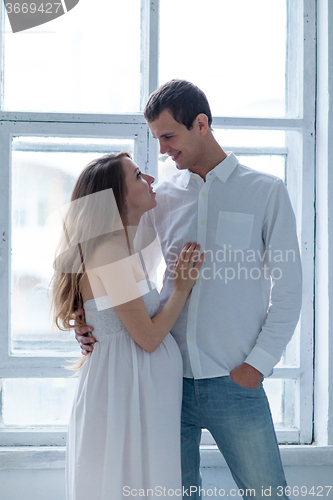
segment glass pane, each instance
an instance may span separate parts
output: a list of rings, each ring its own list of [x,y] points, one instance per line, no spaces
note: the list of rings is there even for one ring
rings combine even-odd
[[[118,139],[108,140],[51,138],[30,138],[18,137],[13,142],[12,163],[12,256],[11,331],[12,349],[19,355],[25,355],[32,352],[36,355],[59,355],[72,353],[79,354],[79,349],[73,335],[55,329],[51,324],[48,290],[53,273],[53,264],[55,251],[59,237],[59,228],[53,226],[48,217],[56,210],[69,202],[72,189],[75,181],[82,169],[92,160],[108,152],[119,152],[125,150],[133,154],[134,148],[134,140],[124,140]],[[23,151],[23,149],[38,149],[35,151]]]
[[[263,383],[269,402],[273,419],[274,425],[283,425],[287,427],[293,427],[295,424],[295,398],[296,380],[288,379],[265,378]]]
[[[46,425],[67,426],[77,383],[77,378],[56,378],[54,379],[2,379],[2,418],[4,426],[27,426]],[[281,379],[269,378],[264,380],[264,387],[269,401],[273,419],[275,425],[294,426],[294,413],[296,381],[291,379]]]
[[[285,156],[283,155],[237,155],[241,163],[255,170],[265,173],[273,175],[282,179],[285,181]]]
[[[281,367],[285,366],[292,367],[299,366],[299,357],[300,335],[300,322],[298,322],[294,333],[290,341],[287,345],[283,352],[281,359],[276,366]]]
[[[66,379],[6,379],[2,380],[3,396],[2,411],[3,425],[8,426],[60,425],[67,425],[77,382],[77,378],[68,378]],[[289,380],[268,378],[264,380],[264,387],[270,403],[274,424],[290,426],[294,426],[294,414],[295,380]]]
[[[230,148],[232,151],[234,147],[261,148],[270,147],[281,148],[285,147],[286,140],[285,137],[285,131],[277,130],[266,130],[244,129],[229,129],[215,128],[213,122],[213,128],[215,137],[223,149]]]
[[[77,382],[77,378],[57,378],[55,379],[6,379],[2,380],[2,410],[3,426],[8,427],[13,426],[17,427],[36,426],[66,426],[68,423]]]
[[[269,379],[264,379],[264,383],[263,383],[269,402],[274,423],[274,424],[281,425],[283,424],[283,379],[277,379],[267,378]]]
[[[240,163],[255,170],[270,174],[285,180],[285,155],[246,155],[238,154],[237,157],[239,159]],[[177,169],[171,157],[163,156],[159,157],[158,170],[158,175],[159,181],[163,181],[175,173]]]
[[[286,158],[285,154],[264,154],[265,148],[269,148],[268,151],[273,149],[287,151],[285,145],[285,131],[265,130],[224,129],[214,129],[214,135],[217,141],[225,151],[234,151],[240,162],[248,167],[279,177],[285,181],[286,180],[285,171]],[[167,154],[163,155],[159,155],[158,168],[158,180],[162,181],[174,174],[177,170],[173,161]],[[244,153],[245,148],[251,154]],[[237,150],[244,151],[238,154]]]
[[[7,15],[5,29],[5,62],[4,105],[6,110],[67,112],[112,113],[137,112],[140,108],[140,0],[128,0],[124,2],[111,2],[107,0],[94,0],[93,4],[88,0],[80,0],[79,4],[68,13],[43,25],[21,32],[12,34]]]
[[[285,116],[286,27],[286,1],[269,2],[265,0],[206,0],[204,3],[200,0],[161,0],[160,15],[161,20],[159,82],[163,83],[173,78],[186,79],[196,84],[206,93],[214,116]],[[170,28],[175,35],[170,37]]]

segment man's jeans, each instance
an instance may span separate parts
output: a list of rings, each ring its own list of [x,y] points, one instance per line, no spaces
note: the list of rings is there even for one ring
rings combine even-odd
[[[200,462],[199,446],[202,428],[208,429],[214,438],[228,465],[239,490],[237,497],[257,499],[269,498],[274,500],[289,499],[285,494],[286,483],[269,406],[266,395],[262,386],[257,389],[250,389],[239,386],[228,376],[196,380],[184,378],[183,389],[182,428],[182,470],[184,498],[198,499],[201,485],[201,478],[199,470]],[[230,492],[226,491],[224,496],[230,496]],[[219,498],[217,489],[216,497]]]

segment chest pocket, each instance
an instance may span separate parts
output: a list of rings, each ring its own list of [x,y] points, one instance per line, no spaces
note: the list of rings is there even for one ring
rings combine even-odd
[[[253,225],[254,215],[252,214],[233,212],[219,211],[219,214],[215,240],[217,244],[223,247],[225,244],[228,249],[230,244],[232,250],[240,250],[249,248],[251,240]]]

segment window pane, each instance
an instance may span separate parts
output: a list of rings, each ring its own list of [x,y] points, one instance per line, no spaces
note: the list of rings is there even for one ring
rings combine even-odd
[[[285,180],[285,155],[246,155],[236,154],[241,164],[245,165],[255,170],[270,174]],[[159,157],[158,168],[158,177],[159,181],[163,181],[178,171],[171,157],[164,155]]]
[[[13,426],[17,427],[36,426],[65,426],[68,424],[74,393],[77,383],[77,378],[57,378],[53,379],[6,379],[2,380],[2,418],[3,426],[8,427]]]
[[[225,151],[234,151],[237,157],[241,163],[253,169],[279,177],[285,181],[286,179],[285,170],[286,160],[285,131],[264,130],[224,129],[214,128],[214,137]],[[174,174],[177,170],[173,161],[167,154],[159,155],[158,168],[158,180],[162,181]]]
[[[203,4],[202,0],[161,0],[160,17],[161,21],[159,81],[163,83],[173,78],[184,78],[198,85],[206,93],[214,116],[285,116],[286,25],[286,1],[248,0],[206,0]],[[170,37],[170,29],[174,35]]]
[[[46,425],[67,426],[77,383],[77,378],[31,379],[2,379],[2,426],[35,426]],[[281,379],[269,378],[264,380],[264,387],[269,400],[274,424],[290,427],[295,426],[295,417],[294,413],[296,381],[291,379]]]
[[[53,264],[55,251],[59,237],[59,228],[53,225],[49,217],[53,212],[69,202],[72,189],[75,181],[82,169],[91,161],[105,152],[117,152],[126,150],[133,154],[134,140],[110,140],[47,138],[30,138],[18,137],[13,142],[12,163],[12,259],[11,330],[12,350],[17,354],[25,355],[33,352],[35,356],[79,353],[77,343],[71,334],[54,329],[51,324],[49,302],[49,286],[53,273]],[[28,151],[34,147],[38,151]]]
[[[263,384],[269,401],[274,424],[277,425],[282,425],[288,427],[293,427],[295,424],[295,400],[296,380],[291,379],[287,379],[265,378]]]
[[[213,123],[214,134],[217,141],[224,149],[227,147],[232,149],[235,147],[239,147],[264,148],[268,147],[281,148],[285,147],[285,131],[277,130],[266,130],[244,129],[229,129],[215,128]]]
[[[270,174],[285,180],[285,157],[281,155],[246,155],[238,155],[240,162],[245,165],[255,170],[265,173]]]
[[[107,0],[94,0],[93,4],[88,0],[80,0],[79,4],[70,12],[41,26],[18,33],[13,34],[6,15],[5,38],[5,72],[4,105],[6,110],[67,112],[118,113],[139,111],[140,105],[140,0],[128,0],[124,2],[111,2]]]

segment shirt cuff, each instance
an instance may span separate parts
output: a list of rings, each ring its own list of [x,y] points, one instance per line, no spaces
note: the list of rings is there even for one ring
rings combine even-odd
[[[266,377],[270,376],[272,374],[274,366],[277,364],[278,360],[265,351],[261,347],[255,346],[247,357],[244,362],[254,367]]]

